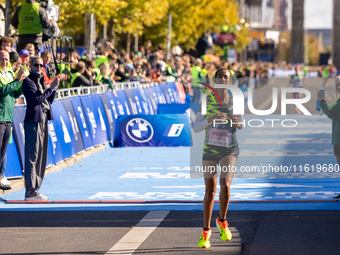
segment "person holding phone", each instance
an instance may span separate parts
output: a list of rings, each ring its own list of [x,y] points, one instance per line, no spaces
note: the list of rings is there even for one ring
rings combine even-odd
[[[325,94],[322,90],[317,90],[317,96],[320,101],[320,106],[322,110],[327,116],[328,118],[332,119],[332,144],[334,147],[334,154],[336,158],[338,166],[339,164],[340,166],[340,103],[339,99],[340,87],[340,75],[338,75],[335,80],[335,87],[336,101],[333,105],[329,106],[325,100]],[[334,196],[334,200],[339,200],[340,195],[339,195],[335,197]]]

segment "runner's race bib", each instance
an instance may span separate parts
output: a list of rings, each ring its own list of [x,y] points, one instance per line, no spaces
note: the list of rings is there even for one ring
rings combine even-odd
[[[230,147],[231,145],[232,134],[231,129],[229,123],[228,125],[222,124],[224,125],[217,125],[214,127],[210,126],[210,127],[207,133],[206,144],[224,147]]]

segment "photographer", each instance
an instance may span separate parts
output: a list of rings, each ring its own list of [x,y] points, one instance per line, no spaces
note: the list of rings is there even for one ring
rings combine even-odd
[[[54,25],[55,21],[53,19],[49,22],[45,8],[41,7],[39,2],[35,0],[25,0],[27,1],[20,6],[18,6],[13,16],[11,23],[13,27],[17,29],[18,37],[17,48],[17,52],[20,52],[20,50],[24,49],[27,43],[33,43],[35,47],[36,56],[38,53],[42,44],[43,33],[43,29],[51,29]]]
[[[85,63],[83,61],[79,61],[76,67],[77,72],[73,73],[72,76],[71,85],[72,87],[89,86],[93,86],[94,79],[95,77],[90,71],[86,69]]]

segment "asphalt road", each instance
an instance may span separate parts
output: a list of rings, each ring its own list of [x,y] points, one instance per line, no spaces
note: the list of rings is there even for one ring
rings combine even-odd
[[[168,215],[152,233],[146,239],[133,254],[250,254],[255,255],[290,254],[294,255],[317,254],[339,254],[340,218],[339,211],[230,211],[227,216],[233,236],[232,240],[228,242],[220,241],[218,228],[212,227],[211,249],[199,249],[197,244],[202,230],[202,212],[191,212],[171,211]],[[0,212],[0,254],[58,255],[95,254],[104,254],[135,226],[148,212],[48,212]],[[123,249],[118,254],[126,254]],[[213,217],[218,216],[215,211]]]

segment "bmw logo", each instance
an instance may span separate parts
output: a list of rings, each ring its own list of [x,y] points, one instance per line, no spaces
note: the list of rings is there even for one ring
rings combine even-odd
[[[153,128],[149,122],[143,119],[139,118],[134,118],[129,121],[126,126],[126,132],[131,139],[136,142],[141,143],[147,142],[151,139],[152,139],[154,132]]]

